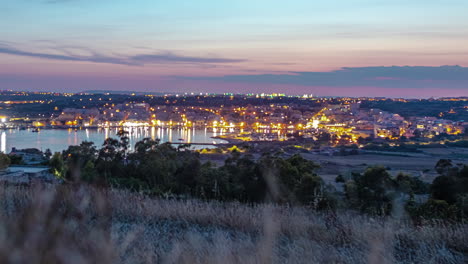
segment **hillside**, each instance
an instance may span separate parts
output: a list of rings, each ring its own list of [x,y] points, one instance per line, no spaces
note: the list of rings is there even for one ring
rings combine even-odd
[[[192,200],[174,200],[156,199],[129,192],[114,190],[98,190],[84,186],[14,186],[2,185],[0,189],[0,263],[7,263],[464,263],[468,249],[468,226],[462,223],[452,224],[448,222],[421,222],[417,227],[409,222],[403,213],[384,218],[359,215],[351,211],[319,213],[304,207],[289,207],[269,204],[250,206],[237,203],[207,202]]]

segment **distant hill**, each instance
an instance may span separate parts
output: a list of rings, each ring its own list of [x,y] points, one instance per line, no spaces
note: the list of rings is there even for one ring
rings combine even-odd
[[[80,93],[99,94],[103,94],[107,93],[112,94],[123,94],[128,95],[132,94],[141,95],[146,95],[150,94],[153,95],[157,95],[176,94],[172,92],[145,92],[129,91],[111,90],[87,90]]]

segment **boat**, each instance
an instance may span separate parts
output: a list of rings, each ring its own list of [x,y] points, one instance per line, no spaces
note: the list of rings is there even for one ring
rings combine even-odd
[[[31,131],[35,133],[36,133],[40,131],[39,128],[35,128]]]
[[[181,138],[177,139],[180,141],[185,141],[185,139]]]

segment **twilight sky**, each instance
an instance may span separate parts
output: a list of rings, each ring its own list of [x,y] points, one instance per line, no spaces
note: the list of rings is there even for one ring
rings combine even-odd
[[[291,0],[287,1],[271,0],[69,0],[0,0],[0,89],[43,91],[123,90],[161,92],[279,92],[293,94],[312,93],[319,96],[380,96],[401,97],[468,96],[468,0]]]

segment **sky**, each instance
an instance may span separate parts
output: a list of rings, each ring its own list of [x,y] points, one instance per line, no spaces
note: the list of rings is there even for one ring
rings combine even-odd
[[[271,0],[131,0],[0,0],[0,90],[14,90],[76,92],[90,90],[116,90],[156,92],[263,93],[312,94],[319,96],[376,96],[420,98],[450,96],[468,96],[468,0],[291,0],[287,1]]]

